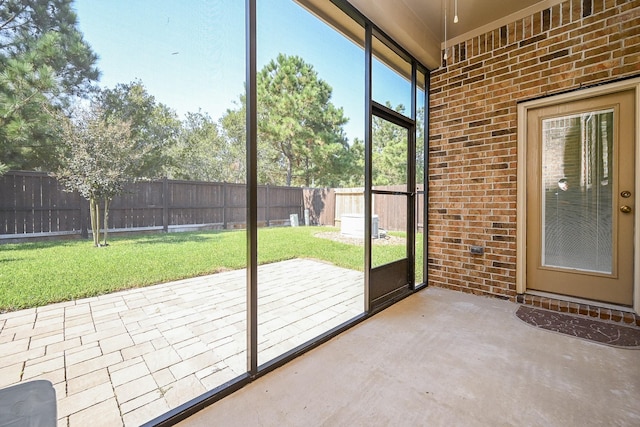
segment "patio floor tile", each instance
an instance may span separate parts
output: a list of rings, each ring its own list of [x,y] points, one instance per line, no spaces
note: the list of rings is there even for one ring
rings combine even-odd
[[[130,347],[121,350],[121,354],[125,360],[130,359],[137,356],[141,356],[152,352],[156,350],[150,342],[145,342],[145,343],[134,345]]]
[[[29,338],[24,338],[13,341],[10,341],[0,344],[0,358],[11,355],[21,353],[29,349]]]
[[[33,327],[36,319],[36,313],[35,309],[30,309],[25,311],[10,312],[2,316],[6,322],[4,328],[11,328],[16,327],[29,326]]]
[[[137,331],[131,334],[132,341],[136,344],[140,344],[145,342],[149,342],[153,340],[162,336],[161,332],[154,328],[149,327],[145,330],[141,331]]]
[[[64,342],[64,334],[59,331],[52,331],[48,333],[36,336],[32,338],[29,344],[29,348],[32,349],[57,343]]]
[[[83,392],[86,390],[91,389],[100,385],[110,383],[110,377],[107,368],[103,368],[81,376],[67,380],[67,395],[71,395]]]
[[[198,338],[195,337],[187,341],[184,341],[174,346],[181,359],[186,360],[194,356],[201,354],[210,350],[210,348]]]
[[[169,368],[167,368],[157,371],[152,374],[155,380],[159,387],[163,387],[175,381],[176,379],[171,372]]]
[[[25,362],[45,356],[45,347],[41,347],[29,350],[5,356],[0,358],[0,367],[5,366],[12,365],[18,363],[24,364]],[[49,353],[50,355],[55,354],[53,353]]]
[[[89,388],[75,394],[71,394],[64,398],[58,400],[58,419],[63,418],[89,408],[96,404],[104,401],[113,398],[113,389],[110,383],[105,383]]]
[[[104,353],[108,353],[126,348],[135,344],[132,339],[128,333],[122,333],[122,332],[118,335],[113,336],[100,340],[99,343],[100,347]]]
[[[116,427],[123,425],[118,405],[114,397],[107,400],[91,406],[69,416],[69,427],[84,427],[99,424]]]
[[[147,375],[151,374],[146,364],[142,359],[139,362],[133,365],[118,370],[114,369],[110,369],[111,373],[111,381],[114,387],[116,387]]]
[[[0,315],[0,388],[30,379],[50,379],[57,390],[59,426],[91,425],[95,427],[116,425],[137,426],[191,399],[246,372],[246,271],[239,270],[119,292],[112,294]],[[324,263],[300,259],[259,266],[259,311],[260,315],[259,336],[260,364],[276,357],[318,334],[347,320],[362,311],[362,273],[343,269]]]
[[[158,398],[143,405],[132,411],[123,414],[123,419],[125,426],[138,426],[170,410],[171,408],[160,394]]]
[[[119,407],[122,414],[126,414],[136,410],[162,397],[161,387],[139,396],[126,402],[119,404]]]
[[[180,379],[169,386],[163,387],[163,395],[167,402],[172,407],[176,407],[183,403],[184,403],[184,396],[197,396],[202,394],[207,391],[207,390],[194,374]]]
[[[220,358],[218,355],[210,351],[209,351],[174,364],[169,367],[169,370],[176,379],[181,379],[191,374],[201,370],[216,363]]]
[[[81,341],[80,337],[76,337],[71,339],[66,339],[60,342],[50,344],[46,346],[46,354],[50,354],[67,350],[73,349],[81,346]]]
[[[116,397],[119,403],[122,404],[149,392],[160,389],[151,375],[145,375],[141,377],[115,387],[115,391]]]
[[[87,319],[86,323],[81,323],[71,327],[65,325],[64,333],[66,338],[80,337],[86,335],[90,334],[95,332],[95,327],[92,320]]]
[[[96,346],[86,348],[80,351],[72,352],[67,352],[66,361],[67,365],[73,365],[88,360],[93,359],[102,355],[103,355],[102,349]]]
[[[44,313],[49,316],[46,316],[39,313],[35,322],[34,327],[35,330],[42,329],[52,326],[58,330],[64,322],[64,318],[62,310],[57,310],[51,313],[47,312]]]
[[[67,378],[74,378],[118,363],[123,361],[122,355],[118,352],[114,352],[101,356],[76,364],[67,366]]]
[[[8,364],[0,364],[0,387],[4,387],[20,382],[22,370],[25,362],[18,362],[10,365]]]
[[[64,355],[59,352],[57,356],[48,358],[48,360],[41,361],[42,358],[37,359],[26,362],[23,372],[22,379],[25,380],[33,379],[38,377],[42,377],[42,375],[51,372],[60,372],[64,379],[64,372],[65,362]]]
[[[181,361],[180,357],[174,349],[170,347],[167,347],[147,354],[146,353],[143,357],[149,368],[152,372],[154,372],[170,366]]]

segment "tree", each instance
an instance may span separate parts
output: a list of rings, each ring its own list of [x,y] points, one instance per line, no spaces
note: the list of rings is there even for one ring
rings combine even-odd
[[[223,137],[234,153],[233,170],[233,182],[245,182],[246,178],[246,95],[241,95],[236,109],[228,109],[220,120],[221,129]],[[263,141],[258,144],[257,151],[258,168],[257,172],[258,182],[262,184],[279,185],[284,183],[283,165],[279,164],[279,154],[269,145]]]
[[[193,180],[208,181],[238,182],[244,179],[243,156],[236,149],[236,145],[232,137],[226,138],[221,134],[217,123],[206,113],[199,112],[197,113],[188,113],[183,121],[178,141],[171,155],[173,162],[170,177]]]
[[[372,181],[373,185],[385,185],[406,184],[408,176],[407,165],[408,136],[405,128],[401,127],[374,115],[372,125],[373,140],[372,153]],[[404,107],[400,104],[395,110],[404,114]],[[390,102],[387,102],[387,107],[391,108]]]
[[[51,119],[52,114],[69,106],[71,98],[88,95],[92,90],[92,82],[98,79],[99,72],[95,65],[97,58],[77,28],[77,18],[71,7],[71,0],[0,0],[0,156],[0,160],[9,167],[17,169],[46,169],[56,164],[55,152],[56,140]]]
[[[134,172],[145,153],[139,149],[133,141],[129,123],[108,115],[98,107],[94,106],[89,110],[81,112],[75,120],[59,115],[59,122],[63,145],[62,165],[55,174],[68,191],[77,191],[89,201],[91,223],[94,245],[98,247],[107,244],[109,204],[114,197],[122,192],[126,183],[134,179]],[[100,242],[100,203],[103,203],[103,243]]]
[[[342,177],[340,184],[340,186],[351,187],[364,187],[365,151],[364,141],[356,137],[350,146],[351,165],[351,169],[350,173]]]
[[[229,176],[228,177],[228,182],[241,183],[246,182],[246,120],[245,97],[241,96],[240,107],[236,110],[228,109],[219,122],[222,136],[229,152],[230,159],[228,165]]]
[[[155,97],[149,94],[141,81],[134,81],[127,84],[118,84],[112,89],[103,89],[97,94],[96,101],[103,111],[106,118],[113,118],[130,124],[131,137],[137,147],[144,155],[135,172],[137,177],[156,178],[167,175],[171,169],[173,159],[171,157],[172,149],[176,145],[180,131],[181,124],[175,112],[165,105],[156,101]]]
[[[337,108],[331,103],[332,89],[329,84],[319,78],[313,67],[298,56],[288,56],[280,53],[277,58],[266,65],[257,76],[259,145],[267,145],[261,150],[265,156],[259,159],[266,168],[273,167],[285,171],[284,184],[289,185],[323,185],[335,182],[335,177],[344,175],[345,171],[341,169],[351,163],[345,158],[349,156],[349,147],[342,127],[347,121],[341,108]]]

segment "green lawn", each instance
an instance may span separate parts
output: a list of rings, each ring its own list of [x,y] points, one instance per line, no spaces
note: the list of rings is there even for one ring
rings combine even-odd
[[[51,303],[98,295],[129,288],[137,287],[246,267],[246,232],[242,231],[208,231],[181,233],[164,233],[112,238],[108,247],[94,248],[89,240],[80,240],[0,245],[0,312],[45,305]],[[351,245],[314,237],[316,233],[334,229],[314,227],[259,228],[258,241],[259,264],[295,258],[311,258],[323,260],[345,268],[363,270],[363,247]],[[376,261],[404,258],[404,246],[392,245],[376,251]]]

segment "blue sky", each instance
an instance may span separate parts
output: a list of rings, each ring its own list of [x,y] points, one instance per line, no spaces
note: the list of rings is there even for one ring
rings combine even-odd
[[[188,1],[162,0],[76,0],[74,6],[78,16],[80,30],[99,57],[98,67],[102,70],[100,85],[112,88],[118,83],[127,83],[139,78],[151,94],[182,116],[187,112],[205,111],[215,119],[220,118],[228,108],[234,108],[234,103],[244,91],[245,69],[245,33],[244,0],[192,0]],[[364,54],[362,49],[331,29],[290,0],[258,0],[258,70],[279,53],[299,56],[314,66],[320,78],[328,82],[334,89],[332,103],[343,108],[350,122],[344,127],[350,140],[364,135]],[[389,100],[394,105],[408,103],[408,83],[377,65],[374,69],[374,94],[377,100]]]

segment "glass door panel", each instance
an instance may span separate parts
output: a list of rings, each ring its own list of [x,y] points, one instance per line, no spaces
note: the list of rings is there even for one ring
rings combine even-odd
[[[372,236],[371,245],[372,260],[371,263],[372,268],[378,267],[407,257],[406,245],[407,237],[407,196],[403,194],[399,195],[389,194],[373,194]]]
[[[374,190],[383,190],[407,192],[408,188],[408,174],[407,170],[409,129],[389,121],[375,115],[373,119],[372,140],[372,181]]]
[[[612,252],[614,232],[613,197],[613,110],[609,109],[542,120],[542,174],[543,226],[542,265],[546,267],[592,271],[611,275],[614,271]]]

